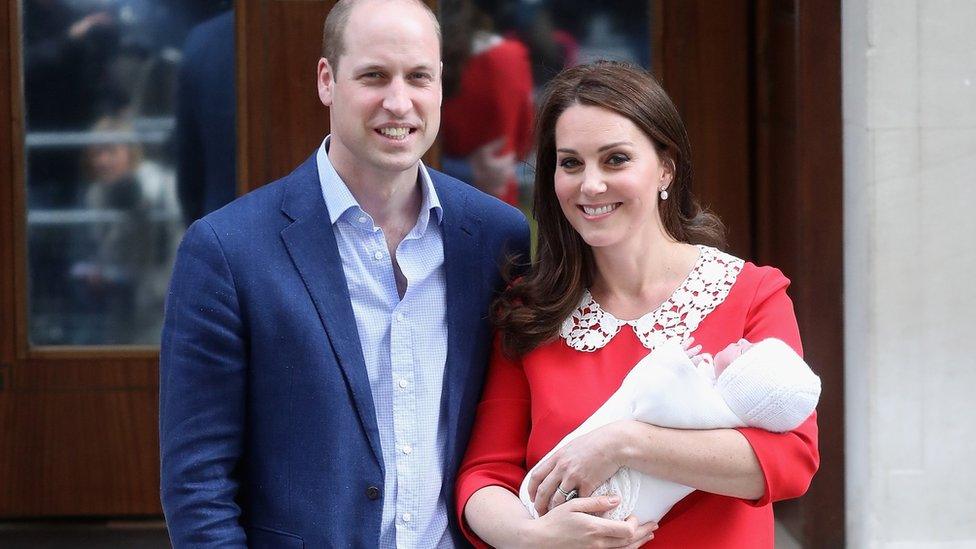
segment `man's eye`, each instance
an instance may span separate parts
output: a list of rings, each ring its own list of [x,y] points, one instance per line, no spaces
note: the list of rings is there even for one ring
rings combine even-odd
[[[432,80],[432,76],[427,73],[420,72],[411,74],[410,78],[413,80],[417,80],[425,82]]]

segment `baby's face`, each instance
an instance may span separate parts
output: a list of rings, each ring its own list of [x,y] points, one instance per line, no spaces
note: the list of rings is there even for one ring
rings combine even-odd
[[[720,375],[730,364],[754,344],[744,339],[740,340],[731,344],[715,355],[714,360],[714,367],[716,376]]]

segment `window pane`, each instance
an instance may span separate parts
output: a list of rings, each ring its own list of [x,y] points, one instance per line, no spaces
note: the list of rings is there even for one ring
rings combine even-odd
[[[531,138],[534,103],[545,83],[562,68],[599,59],[625,60],[650,69],[650,3],[646,0],[606,0],[602,2],[583,0],[440,0],[440,15],[444,39],[444,104],[441,129],[442,170],[514,205],[526,205],[530,198],[532,174],[524,160],[531,158]],[[510,166],[498,158],[512,158]]]
[[[156,344],[159,340],[163,302],[176,247],[191,211],[197,216],[203,209],[181,187],[203,186],[186,177],[177,184],[182,144],[192,133],[177,111],[184,40],[195,27],[224,44],[209,48],[211,65],[228,64],[216,56],[230,57],[229,104],[225,106],[230,125],[229,162],[233,167],[233,26],[225,34],[203,24],[229,9],[230,0],[23,0],[23,43],[30,343],[38,345]],[[233,197],[233,176],[227,184]]]

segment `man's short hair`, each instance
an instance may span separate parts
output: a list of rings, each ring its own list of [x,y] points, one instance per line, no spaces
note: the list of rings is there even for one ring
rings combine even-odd
[[[339,0],[332,8],[326,17],[323,28],[322,57],[327,59],[332,70],[333,80],[338,69],[338,61],[345,51],[344,32],[355,4],[363,0]],[[440,25],[436,15],[426,3],[421,0],[384,0],[388,1],[406,1],[421,7],[430,17],[436,33],[439,45],[443,44],[442,39]]]

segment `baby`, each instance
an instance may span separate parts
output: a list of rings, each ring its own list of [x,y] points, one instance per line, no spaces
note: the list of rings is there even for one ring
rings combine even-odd
[[[664,343],[643,359],[628,373],[618,390],[585,422],[565,437],[542,459],[541,463],[570,441],[614,421],[632,419],[664,427],[684,429],[709,429],[743,427],[756,427],[775,432],[785,432],[796,428],[814,411],[820,395],[820,380],[793,349],[780,340],[771,338],[753,344],[743,339],[729,345],[713,357],[706,354],[691,356],[674,340]],[[622,502],[606,515],[610,518],[622,520],[633,514],[641,523],[660,520],[674,504],[693,491],[691,487],[664,480],[627,468],[620,468],[609,480],[594,491],[593,496],[617,494]],[[531,470],[522,483],[519,497],[534,519],[538,517],[527,490]]]

